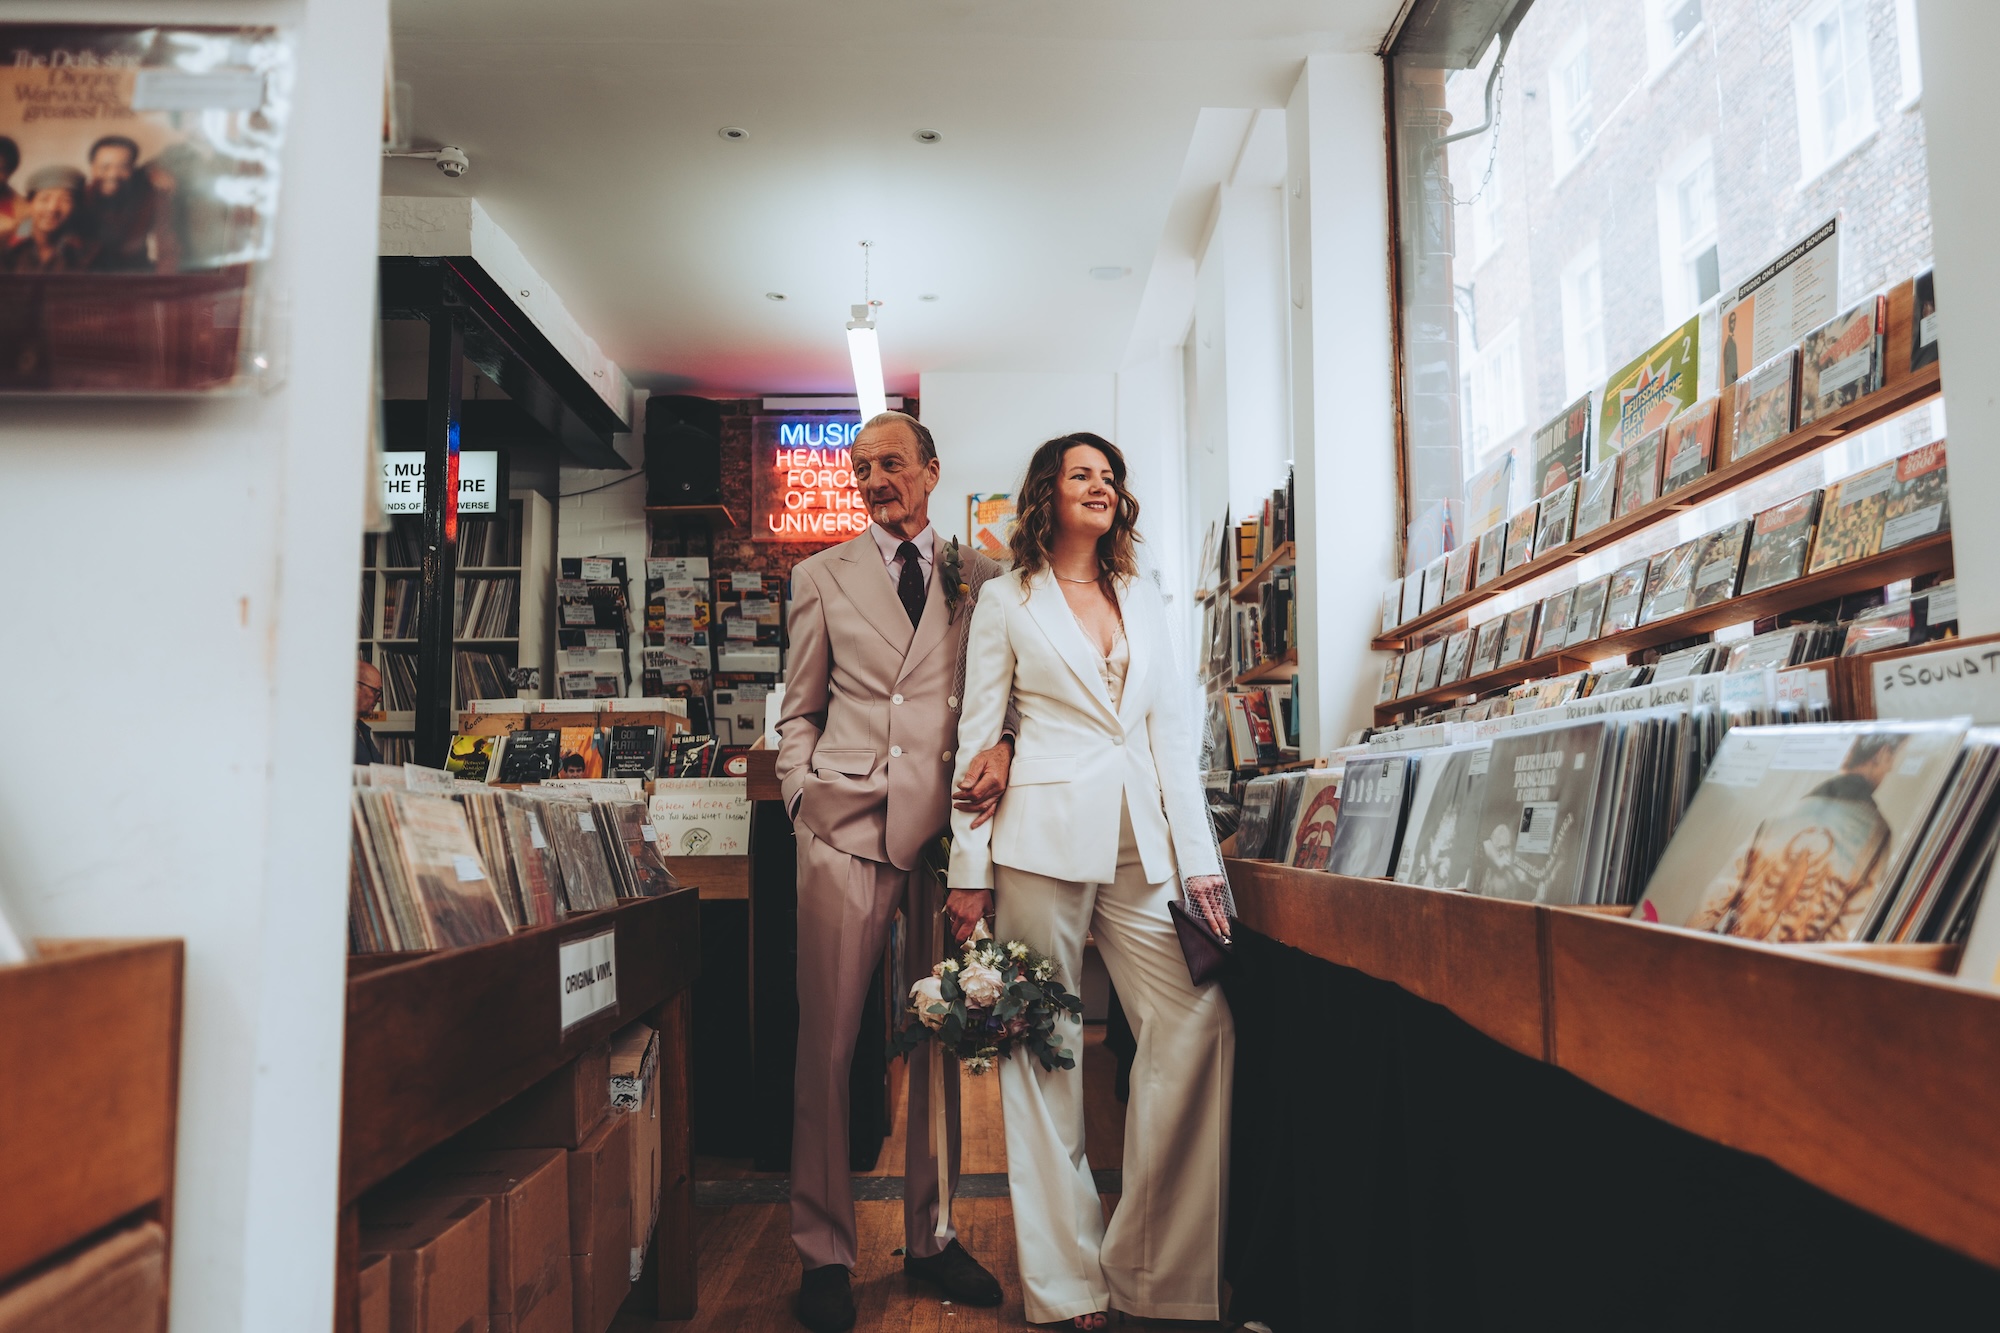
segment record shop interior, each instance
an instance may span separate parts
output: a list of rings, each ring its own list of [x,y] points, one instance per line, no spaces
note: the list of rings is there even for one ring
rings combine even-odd
[[[0,772],[0,1333],[586,1333],[1177,1328],[1232,1330],[1938,1328],[2000,1300],[2000,521],[2000,402],[1981,387],[2000,356],[1994,155],[2000,7],[1973,0],[949,0],[239,0],[6,0],[0,13],[0,515],[25,766]]]

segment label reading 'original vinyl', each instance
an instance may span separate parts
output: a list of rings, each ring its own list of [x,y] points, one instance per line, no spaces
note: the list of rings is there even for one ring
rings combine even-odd
[[[606,931],[599,934],[562,944],[559,949],[559,993],[562,1029],[566,1031],[580,1022],[617,1004],[615,953],[616,931]]]

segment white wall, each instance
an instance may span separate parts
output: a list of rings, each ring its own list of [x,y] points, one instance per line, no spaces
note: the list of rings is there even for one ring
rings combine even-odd
[[[0,656],[0,696],[14,701],[10,744],[35,761],[0,767],[0,897],[30,933],[61,936],[182,936],[188,948],[170,1317],[181,1333],[327,1329],[331,1323],[345,968],[352,678],[363,498],[368,472],[379,133],[387,0],[183,3],[11,5],[9,19],[286,23],[299,31],[299,79],[285,155],[276,258],[265,278],[290,313],[279,329],[291,381],[269,395],[203,401],[10,401],[0,419],[0,568],[0,622],[16,627],[18,650]],[[97,597],[68,595],[72,589],[108,590],[115,615]]]
[[[633,433],[613,436],[613,448],[637,470],[560,468],[556,557],[623,556],[632,596],[639,604],[633,608],[634,623],[643,629],[644,563],[650,551],[650,532],[645,508],[648,486],[644,471],[644,415],[648,392],[640,389],[632,395]],[[626,665],[632,680],[625,693],[638,695],[643,633],[631,634]],[[559,698],[559,680],[544,681],[543,698]],[[564,650],[554,649],[556,673],[565,670]],[[616,656],[607,649],[602,656],[608,660]]]
[[[1993,244],[1994,220],[2000,216],[2000,179],[1994,171],[1992,126],[2000,104],[1993,77],[1993,53],[2000,44],[2000,7],[1989,0],[1918,0],[1924,107],[1944,396],[1951,433],[1949,467],[1953,515],[1953,544],[1962,630],[1968,635],[2000,632],[2000,526],[1986,520],[2000,504],[2000,381],[1988,370],[2000,357],[2000,332],[1989,313],[2000,305],[2000,249]]]
[[[1383,62],[1369,54],[1311,55],[1291,99],[1288,116],[1290,277],[1293,436],[1297,476],[1303,753],[1323,754],[1371,719],[1380,661],[1368,643],[1379,629],[1380,592],[1392,576],[1396,520],[1392,315],[1389,298],[1387,173],[1383,157]]]
[[[1111,374],[924,372],[920,378],[921,418],[934,435],[941,463],[941,480],[932,501],[932,520],[942,536],[967,538],[967,496],[975,492],[1014,492],[1035,449],[1046,440],[1075,431],[1092,431],[1118,443],[1115,380]]]

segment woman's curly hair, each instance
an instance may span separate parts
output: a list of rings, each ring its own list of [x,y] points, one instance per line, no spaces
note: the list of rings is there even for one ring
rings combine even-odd
[[[1009,541],[1013,563],[1026,582],[1048,567],[1055,538],[1057,505],[1065,455],[1071,448],[1085,446],[1101,451],[1111,467],[1117,501],[1111,529],[1099,539],[1097,552],[1104,577],[1123,582],[1136,577],[1138,569],[1136,557],[1138,502],[1127,487],[1127,465],[1120,449],[1101,436],[1088,432],[1076,432],[1044,442],[1032,456],[1016,495],[1017,519]]]

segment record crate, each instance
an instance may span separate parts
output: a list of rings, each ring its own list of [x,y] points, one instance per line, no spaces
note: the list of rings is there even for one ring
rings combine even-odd
[[[177,939],[143,940],[39,939],[36,960],[0,969],[0,1201],[0,1292],[23,1276],[119,1223],[154,1223],[170,1244],[185,946]],[[158,1325],[165,1325],[165,1284],[162,1280]]]

